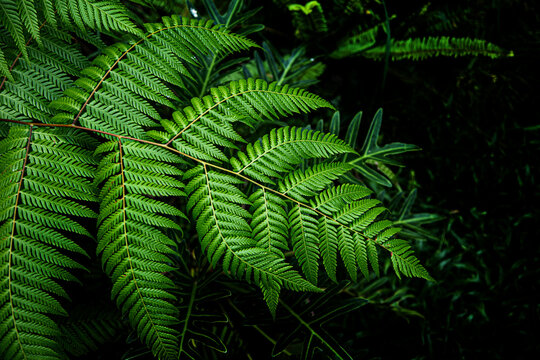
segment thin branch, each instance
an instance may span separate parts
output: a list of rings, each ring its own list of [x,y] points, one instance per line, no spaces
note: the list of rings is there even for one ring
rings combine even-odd
[[[157,146],[178,154],[199,163],[205,167],[210,167],[232,175],[238,177],[259,187],[262,189],[269,191],[298,205],[309,209],[339,225],[357,234],[364,239],[375,243],[386,250],[392,253],[389,249],[382,244],[378,242],[376,238],[372,239],[361,232],[352,228],[347,225],[335,220],[334,218],[311,206],[295,199],[279,191],[264,185],[252,179],[232,170],[220,166],[194,157],[169,146],[169,143],[164,144],[155,142],[112,133],[80,126],[67,124],[54,124],[32,123],[15,120],[4,119],[0,119],[2,121],[21,124],[29,126],[58,127],[74,128],[78,129],[115,137],[119,139],[123,139],[130,140]]]

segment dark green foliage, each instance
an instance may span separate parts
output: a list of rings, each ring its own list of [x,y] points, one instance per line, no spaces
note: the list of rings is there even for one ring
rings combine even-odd
[[[254,45],[250,40],[204,20],[190,20],[176,16],[163,18],[161,24],[145,23],[147,36],[103,48],[89,67],[85,57],[68,43],[69,38],[51,27],[40,31],[40,46],[26,47],[27,59],[13,54],[15,70],[2,84],[3,127],[2,154],[2,235],[5,260],[2,313],[2,349],[5,359],[64,357],[63,350],[75,353],[65,342],[53,317],[67,314],[56,297],[69,298],[60,280],[77,280],[76,272],[86,252],[70,232],[97,238],[97,252],[103,269],[112,281],[111,297],[142,343],[159,359],[172,359],[182,354],[197,357],[188,344],[197,340],[221,352],[226,348],[212,333],[193,332],[196,303],[204,300],[197,296],[197,279],[192,284],[187,306],[179,305],[187,294],[176,291],[184,275],[177,273],[180,226],[191,214],[201,247],[213,269],[221,264],[224,274],[258,285],[272,314],[276,312],[282,288],[303,292],[322,290],[317,287],[321,253],[317,234],[322,223],[332,235],[321,243],[338,250],[351,278],[356,279],[358,265],[367,277],[368,259],[378,272],[376,242],[384,249],[391,249],[397,274],[430,278],[407,246],[388,241],[395,233],[389,221],[363,215],[379,201],[358,200],[358,194],[340,196],[345,186],[330,188],[353,166],[334,157],[355,151],[336,136],[294,127],[275,129],[240,152],[239,145],[246,142],[235,127],[239,124],[255,127],[289,116],[332,106],[317,95],[284,84],[286,70],[279,82],[243,79],[209,90],[210,96],[190,97],[194,87],[190,84],[209,55],[218,63],[227,55]],[[104,327],[116,325],[90,318],[79,354],[94,348],[116,332],[105,333]],[[70,4],[71,16],[79,27],[114,28],[85,13],[79,19],[75,8],[83,3]],[[322,251],[329,277],[336,281],[337,251]],[[62,331],[83,337],[79,325],[66,323]],[[284,256],[291,248],[305,279]],[[96,232],[89,221],[80,222],[81,217],[97,218]],[[313,157],[320,160],[308,167],[298,165]],[[67,9],[59,7],[59,15],[68,22]],[[329,188],[327,197],[316,198],[319,192]],[[226,17],[231,20],[236,11],[233,6]],[[214,12],[214,17],[223,22],[224,16]],[[115,12],[105,2],[98,5]],[[212,71],[212,63],[207,69],[207,80]]]
[[[59,324],[61,335],[59,340],[62,346],[68,353],[78,357],[97,351],[107,344],[118,340],[119,336],[124,331],[125,324],[120,320],[120,315],[114,307],[96,309],[90,304],[81,304],[70,312],[70,317]]]
[[[202,346],[211,349],[220,353],[227,353],[228,349],[219,336],[213,331],[217,325],[227,324],[228,318],[214,306],[222,300],[230,297],[230,292],[219,288],[219,284],[216,283],[217,274],[205,277],[200,274],[195,278],[185,274],[179,274],[179,291],[177,296],[183,300],[179,307],[181,315],[180,320],[180,344],[178,348],[179,358],[198,359],[198,348]]]
[[[437,56],[452,56],[454,57],[472,55],[477,56],[481,55],[493,58],[504,56],[513,56],[513,52],[506,51],[497,46],[482,40],[466,38],[433,37],[418,39],[410,39],[403,41],[392,41],[388,49],[385,45],[367,50],[363,54],[365,57],[379,60],[383,59],[388,51],[392,60],[400,60],[405,59],[420,60]]]
[[[183,216],[182,212],[167,204],[152,198],[156,196],[184,196],[182,189],[183,184],[174,178],[182,173],[170,165],[178,163],[182,160],[158,147],[128,141],[124,142],[120,140],[101,144],[95,154],[104,154],[96,173],[95,183],[102,186],[99,196],[100,210],[98,221],[98,243],[97,252],[101,255],[103,268],[113,281],[112,296],[123,313],[127,314],[131,324],[137,331],[141,339],[157,357],[165,359],[174,358],[178,342],[178,333],[173,328],[179,313],[173,303],[177,299],[170,293],[175,284],[165,275],[174,269],[170,264],[174,243],[163,233],[162,228],[181,229],[177,224],[166,216]]]
[[[484,184],[488,165],[498,168],[476,139],[503,153],[511,153],[510,147],[498,147],[499,136],[523,130],[529,141],[537,126],[506,128],[504,122],[491,139],[472,121],[464,127],[472,132],[460,142],[456,124],[471,110],[455,103],[470,98],[478,114],[487,102],[472,101],[486,84],[476,85],[477,70],[513,54],[514,43],[473,29],[474,12],[465,6],[461,20],[458,11],[426,3],[421,6],[369,1],[275,1],[277,6],[240,0],[188,2],[162,1],[5,1],[0,6],[0,159],[0,296],[0,357],[8,359],[118,358],[179,359],[262,358],[443,358],[442,339],[446,340],[452,357],[471,357],[473,340],[457,334],[466,325],[479,330],[495,317],[495,309],[504,309],[511,319],[525,316],[517,300],[492,301],[483,291],[517,291],[534,277],[534,262],[520,261],[507,250],[526,242],[515,229],[535,216],[531,208],[500,223],[486,220],[492,208],[501,213],[514,213],[500,204],[439,202],[440,194],[456,187],[455,199],[467,198],[457,180],[471,173],[478,184]],[[454,89],[424,85],[422,67],[433,63],[440,69],[462,68]],[[530,164],[520,152],[519,184],[535,184]],[[410,276],[433,280],[412,251],[419,250],[440,283],[407,280]],[[437,147],[456,138],[452,154],[468,154],[451,162]],[[427,59],[423,65],[397,60],[486,55],[466,64],[467,59]],[[109,306],[88,305],[102,290],[110,295]],[[493,199],[511,199],[503,185],[493,190]],[[483,76],[509,84],[492,66]],[[431,349],[411,350],[420,340],[420,326],[426,331],[422,339]],[[483,165],[458,167],[474,158],[473,153],[482,157]],[[404,138],[429,150],[418,156],[417,146],[396,142]],[[489,255],[489,237],[500,255],[508,251],[509,257]],[[371,122],[363,122],[358,107],[375,116]],[[415,165],[415,171],[404,169],[396,155]],[[500,167],[501,177],[510,177],[509,167]],[[509,270],[519,288],[504,279]],[[408,327],[395,320],[399,315],[411,323]],[[504,92],[500,103],[516,100]],[[498,233],[511,233],[501,244]],[[435,223],[446,217],[444,230]],[[530,245],[527,259],[536,259]],[[382,59],[381,66],[366,59]],[[386,108],[383,128],[381,105]],[[465,347],[456,351],[458,339]]]
[[[267,81],[274,79],[280,84],[286,84],[297,87],[307,87],[317,83],[325,68],[324,64],[315,60],[314,58],[306,58],[306,47],[300,47],[293,49],[291,53],[285,56],[280,55],[277,50],[270,47],[268,43],[264,42],[263,45],[264,52],[262,58],[258,51],[255,52],[255,59],[254,64],[249,64],[243,68],[244,74],[249,77],[256,76]]]
[[[72,144],[76,138],[77,132],[54,129],[13,126],[8,135],[0,144],[1,154],[0,162],[2,177],[0,225],[2,262],[2,306],[0,310],[2,356],[7,359],[23,359],[36,356],[61,357],[62,352],[57,341],[60,331],[50,315],[68,315],[57,298],[69,298],[62,286],[62,281],[77,281],[76,277],[68,270],[84,268],[79,262],[73,259],[75,254],[86,255],[85,251],[73,240],[73,233],[90,236],[89,232],[74,219],[82,217],[95,217],[95,213],[80,202],[94,201],[95,194],[89,179],[95,167],[95,161],[88,149]],[[86,170],[85,176],[79,173],[78,168]]]
[[[88,0],[45,0],[38,2],[34,0],[3,0],[0,4],[0,24],[7,29],[14,43],[25,59],[28,59],[28,51],[25,44],[28,39],[28,35],[41,46],[45,45],[42,40],[42,26],[46,23],[54,28],[58,26],[57,21],[58,17],[65,27],[71,28],[75,26],[83,30],[88,28],[99,31],[125,31],[141,36],[142,32],[136,27],[128,16],[126,8],[119,2],[115,0],[102,1]],[[5,49],[0,45],[0,74],[4,76],[9,76],[8,66],[4,54]]]
[[[311,359],[315,357],[319,351],[326,353],[328,357],[342,360],[349,359],[353,359],[353,357],[342,345],[337,342],[326,328],[327,323],[337,318],[358,310],[368,302],[362,299],[336,300],[336,298],[343,289],[348,285],[345,281],[333,286],[327,290],[325,294],[317,297],[300,299],[292,306],[282,301],[284,311],[280,315],[284,318],[290,318],[294,326],[288,331],[284,331],[276,343],[273,350],[273,355],[277,355],[281,353],[298,338],[305,337],[301,358],[304,359]]]

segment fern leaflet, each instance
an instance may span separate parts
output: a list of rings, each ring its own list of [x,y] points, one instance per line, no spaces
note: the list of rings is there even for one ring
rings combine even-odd
[[[436,56],[454,56],[454,57],[471,55],[476,56],[482,55],[492,58],[496,58],[506,56],[513,56],[513,52],[508,52],[493,44],[480,39],[441,37],[429,37],[427,38],[419,38],[403,40],[392,40],[390,48],[390,56],[392,60],[400,60],[405,59],[420,60]],[[382,45],[368,50],[361,54],[366,57],[378,60],[384,59],[386,52],[386,45]]]
[[[180,171],[168,164],[182,163],[177,157],[157,147],[119,139],[101,145],[95,152],[104,155],[96,174],[96,184],[103,183],[100,195],[100,211],[98,219],[98,252],[101,256],[104,269],[113,281],[112,295],[123,312],[128,315],[131,325],[136,329],[141,340],[151,349],[155,356],[165,359],[174,358],[178,342],[178,333],[174,328],[179,310],[171,303],[176,300],[171,291],[175,285],[165,274],[173,270],[170,259],[174,254],[174,243],[159,228],[168,228],[180,230],[179,226],[167,216],[185,216],[179,210],[163,202],[153,199],[154,196],[183,196],[183,184],[173,177],[181,175]]]
[[[68,164],[78,163],[91,170],[95,165],[91,152],[85,148],[67,143],[58,133],[62,134],[62,129],[33,128],[28,126],[12,126],[8,137],[0,142],[1,153],[0,162],[1,205],[0,220],[0,250],[3,258],[1,271],[2,279],[0,291],[2,303],[0,310],[0,332],[2,355],[4,359],[23,359],[46,355],[55,356],[62,353],[56,340],[59,335],[58,327],[51,319],[50,315],[67,315],[57,298],[68,298],[59,281],[63,280],[76,281],[76,277],[71,273],[72,269],[84,268],[71,257],[75,254],[86,255],[85,251],[66,235],[70,233],[90,235],[74,218],[83,217],[94,217],[95,213],[74,199],[89,201],[95,200],[94,190],[88,178],[76,173]]]

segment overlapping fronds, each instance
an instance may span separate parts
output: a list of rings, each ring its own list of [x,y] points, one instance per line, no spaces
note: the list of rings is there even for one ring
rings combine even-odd
[[[140,40],[129,43],[118,43],[103,50],[102,54],[93,61],[93,65],[83,70],[82,77],[75,82],[76,86],[66,90],[63,97],[53,102],[52,106],[61,112],[53,119],[58,123],[79,123],[88,128],[128,135],[137,138],[147,138],[143,128],[156,126],[156,121],[161,119],[155,104],[172,108],[179,100],[172,88],[184,88],[184,78],[190,76],[187,64],[196,64],[198,57],[215,51],[230,52],[242,50],[254,45],[251,41],[204,20],[191,20],[175,16],[162,18],[163,24],[145,24],[147,35]]]
[[[336,181],[343,181],[354,166],[346,162],[336,160],[337,155],[353,153],[353,149],[333,135],[327,135],[310,130],[285,127],[273,130],[253,144],[248,144],[244,153],[238,150],[230,162],[234,170],[232,174],[257,185],[249,199],[252,234],[258,245],[270,253],[280,255],[291,247],[305,277],[313,284],[317,284],[318,274],[321,257],[327,274],[332,280],[337,281],[338,253],[351,279],[356,280],[358,270],[368,277],[368,264],[378,273],[378,247],[393,253],[394,242],[401,244],[401,240],[393,240],[399,230],[383,217],[385,209],[378,200],[367,198],[372,192],[364,186],[353,184],[334,185]],[[404,255],[395,262],[397,271],[401,271],[400,266],[407,269],[406,274],[423,277],[430,276],[421,268],[415,268],[416,262],[404,248]],[[311,166],[297,167],[300,160],[317,157],[325,159]],[[348,140],[354,140],[352,134]]]
[[[165,359],[174,358],[178,343],[178,333],[173,326],[177,321],[178,310],[173,303],[176,299],[171,290],[174,286],[172,281],[166,274],[174,269],[171,266],[175,243],[163,233],[163,229],[181,229],[170,217],[183,217],[183,213],[171,205],[154,198],[169,196],[183,196],[183,184],[176,178],[183,173],[172,164],[181,163],[181,159],[156,146],[118,139],[101,145],[95,153],[104,155],[96,174],[96,183],[101,185],[98,224],[98,251],[101,255],[104,270],[111,278],[113,283],[112,294],[123,313],[127,315],[131,324],[136,330],[143,343],[147,345],[158,358]]]
[[[46,23],[53,27],[57,27],[57,18],[59,17],[65,26],[70,27],[76,26],[80,29],[90,29],[100,31],[115,31],[132,33],[139,36],[143,35],[142,31],[135,26],[128,16],[126,8],[117,0],[98,1],[94,0],[45,0],[41,1],[31,0],[2,0],[0,4],[0,23],[8,32],[16,47],[22,54],[24,58],[28,58],[28,51],[25,44],[32,40],[43,46],[41,26]],[[8,66],[0,49],[0,75],[9,77]]]
[[[93,218],[96,214],[83,204],[96,198],[90,179],[93,175],[95,162],[91,152],[75,141],[77,131],[60,129],[35,128],[28,126],[12,126],[7,137],[0,142],[0,253],[2,257],[0,291],[1,300],[0,317],[0,346],[2,359],[61,358],[62,351],[56,340],[60,331],[50,315],[67,315],[60,300],[68,297],[62,285],[64,281],[77,281],[71,270],[83,268],[75,259],[77,254],[85,256],[85,251],[71,238],[91,235],[76,219],[83,217]]]
[[[165,120],[161,123],[168,132],[152,132],[153,137],[164,142],[171,143],[173,147],[182,152],[203,160],[214,161],[223,161],[228,159],[219,147],[236,148],[232,141],[243,141],[233,127],[234,122],[239,121],[249,124],[253,124],[265,120],[272,120],[297,113],[306,112],[323,107],[332,107],[329,103],[317,96],[302,89],[281,86],[276,83],[269,84],[262,80],[249,79],[231,82],[228,86],[221,86],[210,90],[211,96],[206,96],[201,99],[195,97],[191,101],[192,105],[174,113],[173,121]]]
[[[309,130],[285,127],[273,130],[255,143],[247,145],[245,152],[238,151],[230,161],[233,171],[206,162],[186,172],[188,200],[188,209],[196,220],[201,244],[213,266],[221,262],[225,272],[235,277],[244,278],[260,286],[270,308],[274,310],[282,286],[296,290],[308,290],[307,283],[283,261],[283,252],[291,247],[304,275],[311,284],[316,285],[321,254],[330,278],[336,280],[337,257],[339,253],[350,276],[355,279],[359,268],[367,277],[368,261],[378,273],[377,244],[385,248],[385,242],[397,232],[390,222],[377,218],[384,210],[379,201],[365,198],[371,191],[359,185],[331,185],[354,167],[346,162],[328,160],[303,169],[297,168],[299,162],[308,158],[331,158],[335,155],[354,152],[347,144],[333,136]],[[164,142],[170,135],[186,133],[195,123],[196,119],[190,121],[183,119],[183,128],[168,126],[174,130],[162,135]],[[249,198],[238,186],[245,186],[246,181],[256,185]],[[404,262],[412,266],[413,257],[405,257]],[[417,269],[406,274],[426,275]],[[260,180],[269,184],[270,188],[261,184]],[[208,108],[212,104],[208,98]]]
[[[16,65],[0,87],[0,253],[2,257],[0,289],[0,354],[5,359],[64,358],[59,327],[52,318],[64,314],[65,280],[77,280],[72,271],[86,255],[78,240],[95,235],[102,267],[112,281],[112,296],[124,316],[153,355],[161,359],[176,359],[181,355],[196,358],[189,345],[198,341],[224,352],[221,340],[196,329],[198,312],[194,304],[206,301],[196,278],[177,274],[179,240],[173,233],[181,233],[188,212],[211,267],[221,267],[225,274],[259,286],[270,309],[275,314],[281,290],[318,291],[321,261],[328,277],[336,282],[340,271],[339,257],[352,280],[360,270],[367,277],[369,265],[378,273],[378,249],[388,250],[398,275],[429,277],[406,242],[397,238],[398,228],[385,218],[385,209],[378,200],[368,198],[370,191],[363,186],[344,183],[356,163],[346,157],[386,155],[373,141],[358,154],[353,150],[355,134],[342,141],[334,135],[297,127],[275,128],[248,145],[241,135],[250,126],[276,123],[278,119],[333,106],[315,94],[283,84],[287,70],[276,83],[247,79],[210,89],[208,96],[193,98],[185,84],[194,81],[195,67],[222,56],[254,46],[250,40],[206,21],[165,16],[160,24],[146,24],[146,36],[100,49],[91,66],[71,43],[71,36],[53,27],[56,17],[82,28],[139,33],[116,1],[43,1],[42,6],[22,0],[14,11],[12,1],[2,2],[2,23],[15,40],[11,47],[2,46],[1,57]],[[85,327],[89,338],[80,346],[90,349],[107,336],[102,327],[106,322],[95,322]],[[51,26],[39,26],[41,11]],[[97,217],[97,231],[93,232],[94,222],[84,219]],[[28,33],[37,40],[26,45]],[[70,328],[76,338],[84,332]]]
[[[248,222],[251,214],[241,206],[250,204],[248,198],[236,185],[244,182],[233,176],[220,172],[209,170],[206,165],[196,167],[186,172],[185,177],[190,180],[186,187],[186,191],[189,195],[188,208],[197,222],[197,231],[199,235],[202,247],[207,254],[210,261],[214,267],[221,261],[224,271],[232,276],[245,279],[263,288],[270,287],[283,287],[298,291],[317,291],[317,288],[305,280],[282,258],[264,248],[258,247],[256,242],[252,237],[252,230]]]
[[[455,57],[472,55],[475,56],[487,56],[491,58],[495,58],[514,55],[513,53],[502,49],[495,45],[484,40],[467,38],[437,37],[428,37],[426,38],[413,38],[405,40],[396,40],[392,39],[389,52],[392,60],[400,60],[404,59],[419,60],[437,56],[450,56]],[[386,45],[382,45],[368,50],[362,53],[363,56],[378,60],[384,59],[386,52]]]
[[[42,30],[41,40],[43,47],[31,43],[27,48],[28,58],[16,58],[16,53],[12,47],[8,53],[11,61],[17,59],[11,72],[11,79],[5,79],[0,94],[0,117],[22,121],[36,121],[48,123],[55,112],[47,106],[51,101],[61,96],[62,91],[73,85],[72,76],[79,76],[81,70],[90,64],[80,52],[77,46],[71,44],[72,40],[69,35],[45,26]]]
[[[239,152],[229,161],[235,171],[267,183],[274,183],[270,177],[281,179],[281,173],[289,171],[306,159],[330,156],[355,151],[342,140],[331,134],[326,134],[312,130],[293,127],[285,127],[271,130],[269,134],[263,136],[260,141],[247,145],[245,152]]]

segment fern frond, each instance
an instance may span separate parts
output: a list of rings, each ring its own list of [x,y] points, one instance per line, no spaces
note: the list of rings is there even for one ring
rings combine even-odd
[[[329,160],[336,154],[352,152],[344,142],[336,141],[337,137],[293,128],[282,128],[271,132],[252,145],[248,145],[245,153],[238,150],[230,162],[235,171],[227,170],[238,183],[249,181],[259,188],[248,198],[251,203],[250,223],[253,230],[250,240],[247,228],[239,241],[246,242],[255,239],[257,246],[281,256],[286,247],[284,239],[288,228],[294,256],[298,261],[303,273],[312,284],[316,284],[320,257],[330,279],[337,281],[338,252],[351,279],[356,280],[358,269],[367,277],[369,264],[377,274],[379,267],[377,246],[391,252],[384,244],[393,238],[400,229],[392,226],[392,222],[380,218],[385,209],[379,200],[366,198],[372,192],[364,186],[352,184],[332,185],[335,180],[343,180],[345,174],[353,168],[353,164]],[[303,169],[296,169],[300,155],[306,158],[319,156],[327,160]],[[274,303],[280,289],[267,286],[263,291],[265,299],[270,303]],[[418,269],[407,273],[422,277],[427,275]],[[288,203],[292,203],[287,215],[288,225],[284,218]],[[270,177],[282,178],[276,185],[272,183]],[[260,183],[261,179],[272,185],[266,186]],[[301,154],[296,156],[294,149]]]
[[[119,2],[115,0],[100,1],[86,0],[57,0],[56,5],[65,23],[70,23],[70,18],[80,29],[85,29],[86,26],[94,30],[103,31],[103,30],[112,31],[123,31],[134,34],[141,37],[143,34],[128,17],[126,8]]]
[[[257,180],[269,183],[273,183],[270,177],[282,178],[279,173],[292,170],[295,166],[306,159],[320,157],[325,157],[354,151],[343,141],[332,134],[324,134],[320,132],[307,129],[292,127],[283,127],[285,128],[274,129],[268,134],[263,136],[260,140],[252,144],[247,145],[245,152],[238,152],[237,157],[230,159],[230,162],[236,172],[245,174]]]
[[[180,230],[179,225],[167,216],[184,216],[182,212],[171,206],[152,198],[154,196],[183,196],[183,184],[176,178],[183,173],[170,165],[182,163],[181,159],[156,146],[118,139],[103,144],[96,150],[96,154],[101,154],[103,158],[96,173],[96,183],[102,183],[100,195],[100,211],[98,219],[98,246],[97,251],[101,256],[104,271],[111,277],[113,283],[112,294],[123,314],[127,316],[132,327],[136,329],[141,341],[147,345],[157,357],[164,359],[175,358],[176,350],[178,346],[178,333],[174,326],[179,312],[172,302],[176,300],[171,291],[175,285],[166,274],[174,269],[171,267],[174,242],[163,233],[162,228]]]
[[[273,253],[257,246],[257,242],[252,237],[252,230],[248,222],[250,215],[242,206],[251,204],[244,193],[233,185],[243,182],[230,175],[208,170],[205,164],[194,168],[185,174],[186,179],[191,179],[186,188],[189,197],[188,208],[192,213],[197,222],[197,229],[203,250],[207,253],[209,261],[215,266],[221,259],[225,273],[237,278],[243,278],[265,289],[269,288],[278,289],[282,287],[298,291],[318,291],[316,287],[305,280],[282,259]]]
[[[413,38],[405,40],[392,40],[390,51],[391,60],[400,60],[404,59],[419,60],[437,56],[451,56],[455,57],[462,56],[487,56],[491,58],[497,58],[507,56],[513,56],[513,53],[502,49],[495,45],[484,40],[467,38],[437,37],[430,37],[426,38]],[[368,50],[362,53],[365,57],[378,60],[384,59],[386,52],[386,45],[382,45]]]
[[[323,163],[315,165],[305,170],[298,170],[288,174],[278,185],[280,192],[300,201],[306,201],[306,197],[312,197],[342,175],[352,169],[353,167],[346,163],[334,162],[336,163]]]
[[[286,210],[287,206],[283,199],[271,192],[263,188],[256,191],[250,196],[249,200],[252,204],[250,211],[252,218],[250,224],[252,231],[252,237],[256,242],[258,247],[265,249],[270,253],[274,253],[280,257],[283,257],[283,252],[288,250],[288,223]]]
[[[186,66],[190,64],[197,64],[198,56],[220,51],[228,53],[249,48],[253,43],[240,35],[232,34],[220,26],[215,26],[210,22],[173,16],[163,18],[162,24],[146,24],[147,35],[138,41],[133,41],[129,44],[118,43],[103,50],[102,54],[93,61],[93,65],[82,71],[83,76],[75,82],[76,87],[68,89],[62,98],[52,102],[51,107],[61,111],[53,120],[58,123],[74,123],[78,121],[86,127],[118,134],[126,134],[135,138],[148,139],[144,129],[155,126],[160,117],[154,103],[170,107],[179,100],[169,87],[170,85],[184,88],[184,79],[191,76]]]
[[[94,190],[89,180],[69,167],[58,165],[73,162],[92,168],[95,164],[90,150],[65,142],[70,135],[62,129],[35,128],[28,126],[11,126],[8,137],[0,142],[1,155],[0,160],[0,239],[0,252],[2,256],[0,295],[0,347],[3,359],[23,359],[44,356],[57,357],[63,354],[56,341],[60,333],[56,325],[49,316],[66,314],[57,298],[68,297],[58,281],[63,280],[77,281],[70,270],[84,267],[67,255],[79,254],[87,256],[85,251],[66,235],[70,233],[89,235],[74,219],[80,217],[95,217],[95,213],[79,203],[81,198],[87,201],[95,200]]]
[[[12,79],[6,79],[0,94],[0,116],[13,120],[25,121],[32,120],[50,124],[54,111],[48,105],[50,101],[58,98],[63,90],[73,85],[70,75],[79,75],[82,68],[88,65],[86,58],[81,54],[77,46],[71,44],[72,39],[48,27],[43,27],[41,34],[42,47],[32,44],[27,47],[28,59],[20,58],[11,72]]]
[[[279,117],[312,110],[323,107],[332,107],[329,103],[317,96],[301,89],[278,85],[274,83],[269,84],[262,80],[249,79],[231,82],[227,87],[221,86],[210,90],[212,96],[206,96],[201,99],[195,98],[191,100],[192,105],[174,114],[173,121],[161,121],[168,133],[153,133],[154,137],[170,144],[180,151],[203,160],[223,161],[228,159],[219,147],[236,148],[231,141],[243,141],[233,128],[233,123],[239,121],[249,124],[262,121],[266,119],[273,120]],[[327,145],[327,151],[338,151],[340,143],[336,140],[336,146],[332,149]],[[305,134],[306,140],[310,136]]]
[[[20,14],[18,5],[19,1],[10,0],[0,1],[0,25],[2,25],[6,28],[13,39],[17,48],[21,51],[24,57],[28,56],[25,44],[26,42],[24,34],[23,22]],[[23,2],[28,3],[28,0],[24,0]]]

